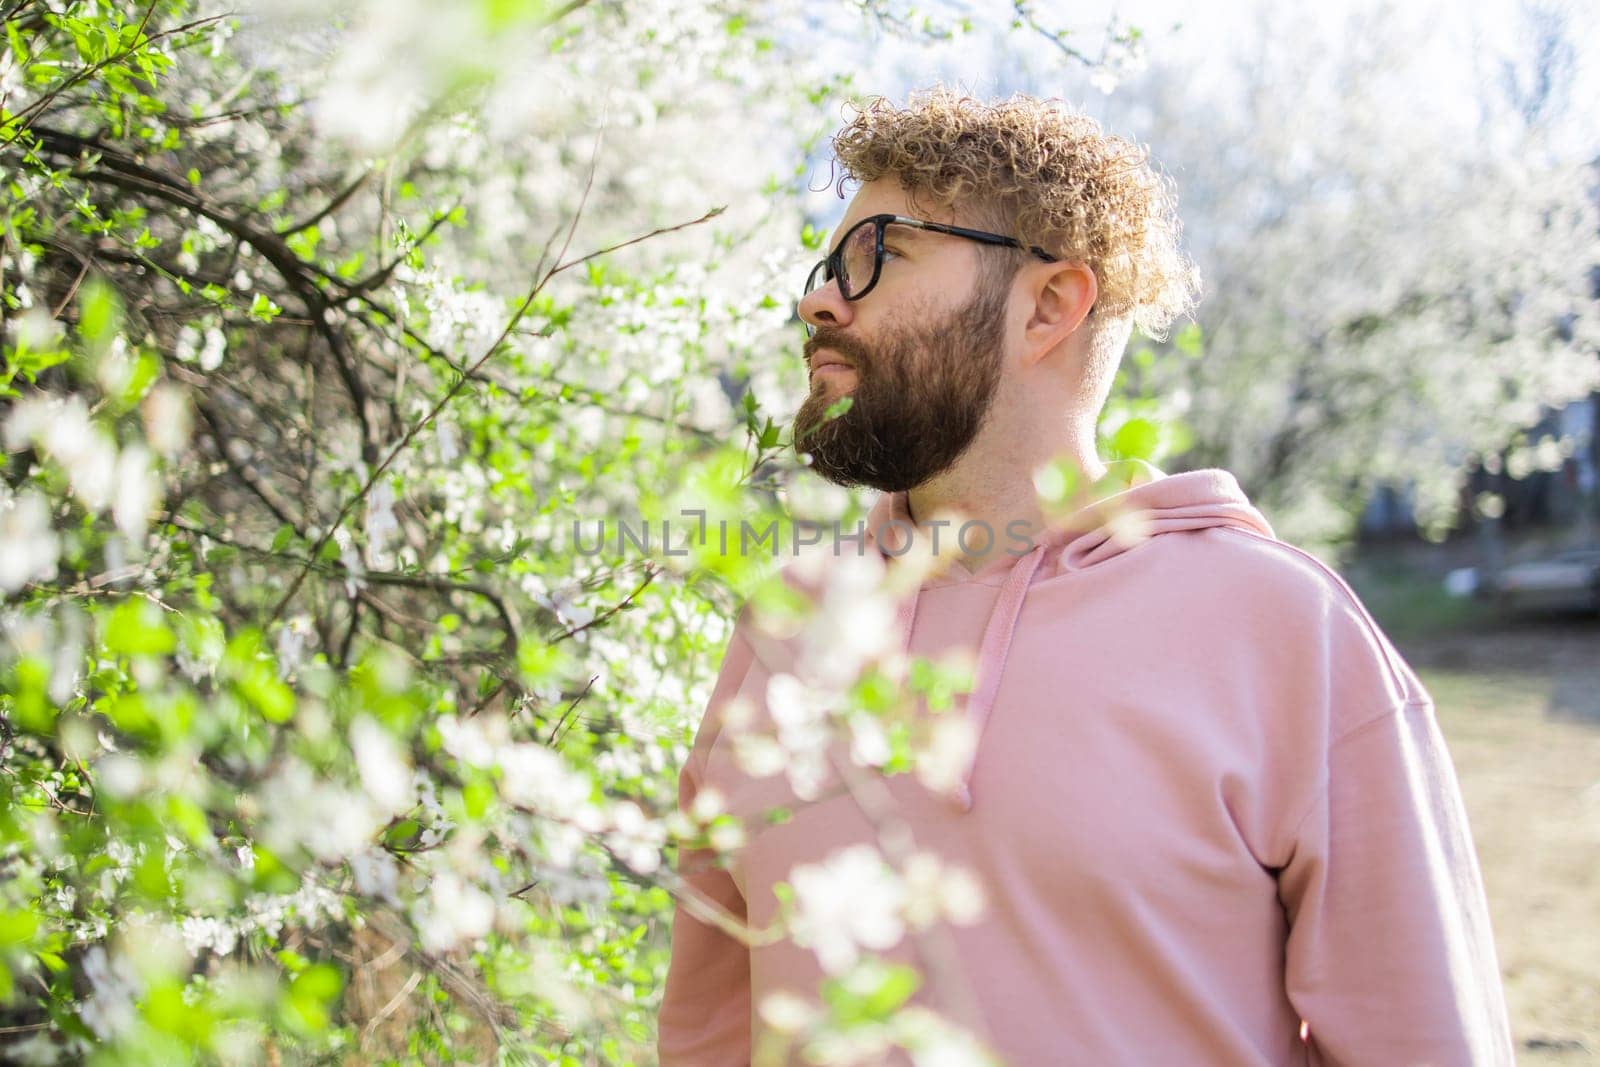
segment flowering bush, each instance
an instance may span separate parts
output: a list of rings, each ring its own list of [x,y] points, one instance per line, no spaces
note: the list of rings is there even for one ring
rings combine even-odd
[[[265,5],[238,15],[196,0],[21,2],[0,3],[8,41],[0,66],[4,344],[0,502],[0,1003],[8,1056],[24,1062],[489,1061],[636,1063],[650,1059],[678,843],[739,844],[712,797],[676,814],[674,782],[740,598],[783,599],[771,557],[722,551],[685,519],[788,523],[781,419],[802,383],[788,320],[800,262],[821,240],[800,218],[797,162],[828,120],[816,105],[839,87],[805,63],[788,28],[813,14],[781,5],[447,5]],[[974,911],[971,889],[921,861],[884,875],[883,921],[861,932],[870,951],[900,922]],[[843,950],[820,917],[832,876],[798,872],[796,932],[830,957]],[[888,7],[843,5],[841,17],[896,21]],[[834,1002],[852,1004],[873,992],[841,985]],[[739,151],[685,153],[686,140]]]

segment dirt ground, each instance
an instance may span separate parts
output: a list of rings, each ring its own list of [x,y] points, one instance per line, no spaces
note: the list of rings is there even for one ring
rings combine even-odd
[[[1484,873],[1519,1058],[1524,1064],[1600,1064],[1600,618],[1521,622],[1447,635],[1396,641],[1433,693],[1450,752],[1456,765]]]

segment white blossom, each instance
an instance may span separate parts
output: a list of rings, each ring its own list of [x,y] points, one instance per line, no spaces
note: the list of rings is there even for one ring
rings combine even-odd
[[[213,917],[191,916],[182,919],[179,925],[182,938],[186,948],[192,956],[197,954],[208,949],[219,956],[226,956],[232,952],[238,941],[239,933],[235,924],[223,919]]]
[[[5,441],[7,449],[15,451],[30,443],[37,446],[66,471],[73,492],[92,513],[102,511],[110,501],[115,480],[117,449],[109,435],[94,423],[83,400],[75,395],[65,400],[38,394],[17,403],[5,425]]]
[[[387,546],[389,540],[401,529],[394,513],[395,497],[392,485],[388,478],[380,478],[368,494],[366,501],[365,531],[366,539],[366,562],[368,566],[381,569],[389,566],[391,559]]]
[[[60,546],[59,541],[51,525],[49,504],[42,495],[32,490],[24,490],[16,495],[6,495],[0,499],[0,591],[8,593],[15,592],[30,581],[50,579],[56,575]]]
[[[828,694],[808,686],[792,674],[781,672],[769,678],[766,694],[768,710],[777,729],[776,739],[786,757],[784,767],[791,786],[801,799],[815,799],[827,779],[827,749],[832,736],[827,710]]]
[[[795,1034],[813,1023],[820,1013],[818,1006],[791,992],[780,990],[763,996],[758,1006],[758,1012],[763,1022],[771,1029],[781,1034]]]
[[[415,801],[415,792],[411,786],[412,772],[407,759],[392,736],[368,716],[356,718],[351,727],[351,747],[364,790],[382,812],[396,814],[410,807]]]
[[[362,896],[378,898],[393,904],[398,901],[399,877],[399,868],[393,856],[383,848],[372,848],[351,857],[349,861],[356,892]]]
[[[939,792],[954,792],[963,782],[972,765],[976,750],[976,731],[968,720],[955,712],[934,717],[929,727],[927,743],[915,754],[914,772],[919,781],[929,789]]]
[[[790,874],[797,912],[791,929],[795,942],[814,951],[822,968],[830,974],[841,974],[858,960],[862,948],[883,951],[897,944],[904,934],[904,888],[900,880],[870,845],[855,845],[837,851],[822,863],[798,865]]]
[[[302,847],[326,863],[340,860],[362,849],[384,823],[386,816],[376,810],[364,792],[347,788],[313,773],[301,760],[291,759],[260,788],[259,805],[265,816],[260,836],[277,851],[288,852]]]
[[[418,909],[418,926],[423,947],[430,952],[443,952],[451,950],[464,941],[475,939],[489,933],[496,909],[493,900],[478,887],[464,880],[452,871],[446,870],[434,875],[427,894]]]
[[[203,344],[198,353],[198,361],[201,369],[209,373],[220,367],[227,347],[226,336],[220,328],[213,326],[205,330]]]
[[[347,597],[354,599],[360,589],[366,588],[365,569],[361,555],[349,531],[341,525],[334,533],[334,539],[340,550],[340,560],[347,572],[345,583]]]
[[[79,1017],[100,1040],[111,1040],[131,1029],[139,1019],[135,1000],[142,991],[142,984],[131,961],[123,954],[109,956],[104,946],[96,944],[88,950],[83,959],[83,972],[90,984],[90,994],[79,1006]]]
[[[151,468],[149,452],[141,445],[128,445],[117,458],[115,473],[115,493],[112,505],[112,515],[117,526],[131,544],[143,544],[149,518],[159,500],[159,492],[155,476]]]
[[[947,864],[933,853],[919,852],[910,857],[905,864],[903,874],[905,889],[905,918],[912,927],[924,927],[944,919],[960,925],[970,925],[981,916],[985,903],[982,885],[971,871],[964,867]]]
[[[299,613],[286,620],[279,630],[276,643],[279,675],[283,678],[291,678],[302,664],[307,642],[315,636],[314,625],[309,615]]]
[[[653,873],[660,865],[660,850],[666,838],[662,826],[645,815],[638,805],[630,801],[619,801],[611,810],[613,828],[607,835],[607,843],[630,869],[642,874]]]

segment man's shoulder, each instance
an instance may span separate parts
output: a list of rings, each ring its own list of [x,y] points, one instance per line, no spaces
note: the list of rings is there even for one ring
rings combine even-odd
[[[1266,535],[1230,526],[1221,526],[1153,538],[1150,546],[1152,561],[1160,560],[1159,566],[1183,571],[1187,582],[1241,598],[1259,598],[1262,603],[1288,610],[1301,609],[1320,612],[1339,610],[1357,616],[1366,616],[1358,595],[1332,566],[1308,551]]]
[[[1154,580],[1172,589],[1171,612],[1190,620],[1199,639],[1234,648],[1245,644],[1256,651],[1248,658],[1264,668],[1272,668],[1295,688],[1328,686],[1339,690],[1378,713],[1405,703],[1428,700],[1420,683],[1354,589],[1332,566],[1305,550],[1267,536],[1231,527],[1217,527],[1159,540],[1168,544],[1149,546]],[[1365,711],[1351,707],[1349,712],[1360,717]]]

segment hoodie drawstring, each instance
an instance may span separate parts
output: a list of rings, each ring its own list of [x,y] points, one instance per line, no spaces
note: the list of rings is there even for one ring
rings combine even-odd
[[[981,642],[974,688],[967,702],[967,716],[973,731],[973,752],[956,794],[956,798],[963,812],[970,812],[974,804],[971,788],[971,780],[982,735],[998,690],[1020,611],[1033,577],[1044,555],[1044,544],[1038,544],[1013,566],[992,610]]]
[[[956,791],[955,798],[962,811],[970,812],[974,805],[970,784],[983,731],[996,697],[1021,608],[1032,580],[1044,555],[1044,544],[1038,544],[1020,559],[1011,569],[988,619],[979,649],[975,683],[966,705],[966,714],[973,731],[973,752]],[[920,591],[918,587],[903,604],[899,613],[899,622],[905,635],[903,650],[909,655]]]

